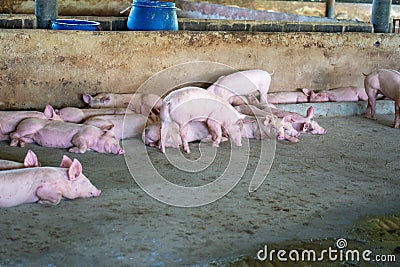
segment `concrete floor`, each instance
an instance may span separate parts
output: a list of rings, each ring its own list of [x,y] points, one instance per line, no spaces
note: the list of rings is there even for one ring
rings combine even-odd
[[[358,217],[366,215],[400,214],[400,164],[400,130],[391,127],[394,115],[378,115],[378,121],[369,120],[359,116],[319,118],[318,122],[329,131],[325,136],[301,136],[299,143],[280,142],[276,144],[276,151],[271,170],[261,187],[254,193],[248,194],[249,182],[257,163],[259,142],[254,140],[250,142],[252,149],[247,156],[249,160],[242,179],[234,189],[224,197],[208,205],[192,208],[182,208],[166,205],[148,196],[135,182],[127,167],[124,156],[110,155],[88,152],[82,155],[71,154],[62,149],[51,149],[29,144],[24,148],[9,147],[7,142],[0,142],[0,159],[22,160],[27,150],[32,148],[43,165],[58,166],[64,153],[81,161],[85,175],[103,192],[99,198],[63,201],[57,206],[30,204],[0,210],[0,266],[179,266],[190,265],[203,266],[212,261],[217,261],[255,252],[263,248],[265,244],[281,242],[287,240],[304,240],[342,237]],[[173,168],[163,154],[152,148],[147,149],[148,154],[158,171],[176,183],[188,185],[208,183],[221,173],[230,154],[230,144],[224,143],[219,149],[213,165],[200,173],[187,173]],[[133,139],[127,143],[135,152],[135,146],[141,146],[141,140]],[[152,167],[144,166],[137,173],[152,175]],[[198,154],[193,143],[193,154],[184,158],[195,160]]]

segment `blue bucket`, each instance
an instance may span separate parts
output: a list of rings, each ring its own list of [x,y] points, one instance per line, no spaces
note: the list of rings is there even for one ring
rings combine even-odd
[[[57,20],[52,20],[51,27],[54,30],[73,30],[92,31],[99,31],[101,28],[100,23],[95,21],[82,20],[72,19],[55,19]]]
[[[130,13],[128,17],[127,26],[128,30],[141,31],[164,30],[178,30],[178,21],[176,11],[175,4],[171,2],[147,1],[135,1],[132,3]]]

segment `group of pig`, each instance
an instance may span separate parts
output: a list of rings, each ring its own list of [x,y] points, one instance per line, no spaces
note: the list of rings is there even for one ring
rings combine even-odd
[[[164,153],[166,147],[178,148],[182,146],[185,152],[190,153],[189,142],[210,140],[213,146],[218,147],[221,142],[230,139],[237,146],[241,146],[241,138],[289,140],[297,143],[300,133],[325,134],[326,130],[313,119],[315,109],[310,105],[305,116],[276,108],[273,103],[288,103],[330,101],[345,101],[368,100],[366,116],[375,119],[375,100],[378,93],[395,100],[396,110],[395,128],[399,123],[399,94],[400,74],[392,70],[378,70],[366,75],[363,90],[353,87],[334,90],[315,92],[304,88],[301,92],[268,93],[272,74],[261,70],[250,70],[237,72],[220,78],[206,89],[198,87],[190,86],[172,91],[163,98],[154,94],[144,93],[123,94],[103,93],[93,96],[84,93],[83,100],[90,108],[81,109],[73,107],[68,107],[56,110],[48,104],[43,112],[33,111],[0,111],[0,140],[10,140],[10,146],[23,146],[27,143],[36,143],[45,147],[68,148],[71,153],[85,153],[88,149],[102,153],[124,154],[119,141],[124,138],[129,138],[142,135],[143,142],[148,146],[157,147]],[[82,167],[78,160],[72,160],[64,156],[60,167],[38,167],[38,161],[33,152],[29,150],[24,163],[11,163],[5,160],[0,160],[0,207],[7,207],[29,202],[59,203],[61,197],[71,198],[99,196],[100,192],[82,173]]]

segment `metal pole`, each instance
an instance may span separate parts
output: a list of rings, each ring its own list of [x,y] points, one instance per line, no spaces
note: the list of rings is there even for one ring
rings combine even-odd
[[[49,29],[51,26],[51,20],[57,19],[58,15],[58,1],[56,0],[35,0],[35,13],[37,20],[37,27],[41,29]]]
[[[371,23],[373,24],[374,28],[374,32],[379,33],[388,33],[389,31],[390,15],[391,8],[391,4],[392,0],[373,0],[372,8]]]
[[[326,5],[325,16],[329,18],[334,18],[334,12],[335,0],[326,0]]]

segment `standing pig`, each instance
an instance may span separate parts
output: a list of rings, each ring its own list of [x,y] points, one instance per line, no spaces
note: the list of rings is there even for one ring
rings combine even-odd
[[[198,87],[187,87],[173,91],[165,97],[161,111],[162,131],[160,146],[161,152],[165,153],[165,138],[163,135],[163,128],[165,124],[172,122],[178,123],[179,131],[183,147],[185,152],[190,153],[187,139],[188,131],[188,123],[191,121],[199,121],[206,122],[212,137],[213,142],[213,146],[218,147],[222,139],[222,134],[223,128],[228,131],[229,135],[236,146],[241,146],[241,136],[242,120],[245,116],[236,111],[233,107],[223,99],[208,91]]]
[[[54,204],[55,205],[59,203],[63,197],[70,199],[94,197],[98,197],[101,193],[89,180],[86,176],[83,175],[81,163],[76,158],[72,161],[68,157],[64,156],[60,167],[41,167],[2,171],[0,173],[0,207],[4,208],[19,205],[25,203],[33,203],[33,202]]]
[[[88,104],[92,108],[114,108],[118,107],[123,108],[128,108],[134,112],[145,115],[149,115],[153,109],[157,114],[162,104],[162,99],[158,95],[145,93],[125,93],[121,94],[113,93],[102,93],[98,94],[94,97],[88,94],[84,93],[83,98],[84,102]]]
[[[385,96],[390,98],[394,100],[395,109],[395,113],[394,128],[399,128],[400,118],[400,74],[398,71],[386,69],[379,69],[370,73],[365,77],[364,82],[365,90],[368,96],[368,103],[365,115],[367,118],[371,118],[376,120],[376,97],[379,92]]]
[[[365,91],[364,87],[350,86],[340,87],[328,90],[322,90],[315,93],[315,91],[304,88],[302,92],[306,92],[309,97],[309,102],[337,102],[360,101],[364,101],[368,99],[368,97]]]
[[[21,168],[25,168],[36,167],[40,166],[36,155],[33,151],[29,150],[28,150],[23,163],[19,162],[12,161],[6,160],[0,160],[0,171],[5,170],[17,169]]]
[[[86,119],[93,116],[102,115],[122,115],[126,114],[133,113],[133,112],[126,108],[113,108],[91,109],[81,109],[73,107],[67,107],[59,110],[55,110],[56,114],[60,116],[63,121],[67,122],[80,123],[84,121]]]
[[[50,105],[46,105],[44,112],[34,111],[0,111],[0,140],[9,140],[9,134],[16,129],[18,123],[22,121],[23,119],[32,117],[33,118],[60,120],[60,117],[56,114],[54,110]]]
[[[105,129],[103,130],[95,126],[71,123],[59,121],[52,121],[35,118],[29,118],[22,121],[18,126],[15,132],[10,134],[11,141],[10,145],[15,147],[19,143],[21,147],[28,143],[35,142],[45,147],[64,148],[70,148],[68,152],[77,153],[85,153],[89,149],[102,153],[124,154],[124,152],[115,138],[112,129]]]
[[[83,124],[95,126],[102,129],[110,128],[114,127],[113,130],[114,130],[115,138],[118,140],[130,138],[141,135],[147,123],[147,116],[140,114],[128,114],[124,115],[100,115],[91,117],[85,120]]]
[[[265,71],[261,70],[248,70],[244,71],[241,71],[225,76],[220,77],[214,84],[207,88],[208,91],[213,93],[221,97],[233,105],[240,105],[248,102],[240,97],[241,96],[250,95],[259,92],[260,94],[260,102],[264,103],[268,100],[266,100],[267,93],[269,89],[271,81],[271,74]]]

